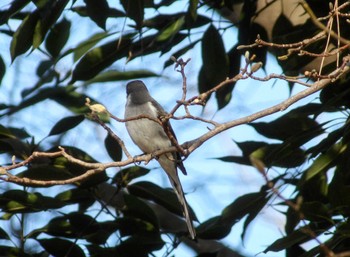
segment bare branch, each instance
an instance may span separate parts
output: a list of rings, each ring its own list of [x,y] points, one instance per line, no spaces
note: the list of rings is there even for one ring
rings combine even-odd
[[[271,107],[255,113],[251,115],[228,122],[216,127],[212,130],[203,135],[195,140],[193,144],[188,148],[189,153],[193,152],[196,149],[200,146],[206,141],[218,134],[233,127],[243,124],[249,123],[259,118],[261,118],[286,109],[291,105],[296,102],[320,90],[336,80],[341,76],[349,72],[349,64],[350,58],[348,55],[344,60],[342,66],[334,71],[329,78],[322,79],[316,82],[311,86],[282,102],[276,105]]]
[[[93,163],[85,162],[70,155],[62,148],[57,152],[51,153],[35,152],[25,160],[19,163],[15,163],[6,167],[1,167],[0,174],[0,179],[6,181],[24,185],[30,185],[47,186],[67,184],[81,181],[110,167],[122,167],[130,164],[144,161],[147,163],[152,159],[165,153],[178,151],[187,156],[199,147],[205,142],[216,135],[224,131],[239,125],[248,123],[258,119],[286,109],[295,102],[320,90],[336,80],[341,76],[349,72],[349,68],[350,56],[345,57],[341,66],[325,78],[318,81],[309,87],[284,101],[274,106],[247,116],[221,124],[211,121],[189,115],[183,117],[202,121],[213,124],[214,128],[196,139],[186,142],[181,145],[177,143],[172,147],[166,149],[162,149],[149,154],[133,157],[129,154],[127,159],[123,161],[106,163]],[[36,158],[43,157],[54,158],[60,156],[64,156],[69,162],[77,164],[88,169],[85,173],[79,176],[65,180],[56,180],[48,181],[34,180],[27,178],[21,178],[11,174],[8,171],[27,165]],[[237,81],[243,78],[249,78],[241,74],[247,70],[245,66],[242,72],[233,78],[226,80],[210,90],[198,96],[189,99],[180,104],[190,105],[197,100],[203,101],[213,92],[229,83]],[[159,121],[145,115],[141,115],[128,119],[118,119],[116,116],[115,119],[121,122],[143,118],[147,118],[163,125],[163,121]],[[115,135],[117,140],[126,152],[127,152],[123,142],[100,120],[96,119],[111,135]],[[164,122],[166,122],[174,116],[171,115],[164,118]],[[106,112],[112,117],[115,117],[104,108],[100,109]],[[171,134],[168,127],[167,134]],[[176,118],[180,119],[181,117]]]
[[[327,27],[320,22],[314,14],[308,4],[303,0],[299,2],[305,10],[310,16],[313,23],[323,31],[325,32],[335,39],[340,41],[342,44],[349,45],[350,43],[350,41],[342,37],[341,37],[332,30],[331,28]]]

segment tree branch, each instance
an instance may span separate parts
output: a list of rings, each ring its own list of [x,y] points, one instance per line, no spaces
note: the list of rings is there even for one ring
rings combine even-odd
[[[60,146],[60,151],[52,153],[39,152],[35,152],[24,161],[0,168],[0,180],[25,185],[47,186],[69,184],[84,180],[93,175],[103,171],[108,168],[115,167],[122,167],[133,163],[144,162],[148,163],[152,159],[157,157],[165,153],[179,151],[178,147],[175,146],[159,150],[152,153],[134,157],[129,156],[126,160],[117,162],[103,163],[93,163],[85,162],[70,155]],[[241,118],[221,124],[213,123],[215,126],[212,130],[193,140],[184,143],[178,146],[187,151],[183,151],[184,155],[187,156],[201,146],[205,142],[221,132],[242,124],[246,124],[258,119],[286,109],[293,104],[298,101],[322,89],[338,79],[345,74],[349,72],[349,68],[350,56],[344,57],[342,65],[326,78],[319,80],[309,87],[293,96],[278,104],[263,110]],[[36,158],[43,157],[55,158],[59,156],[64,156],[69,162],[77,164],[88,169],[85,173],[79,176],[65,180],[52,180],[48,181],[25,178],[18,177],[9,173],[8,171],[27,165]],[[226,80],[212,89],[198,96],[189,99],[182,104],[190,104],[196,99],[200,99],[203,94],[205,95],[203,99],[219,88],[226,85],[231,82],[236,81],[242,78],[243,74],[239,74],[233,78]],[[126,120],[115,117],[118,121],[123,122],[136,119],[145,118],[153,118],[143,115]],[[109,113],[106,109],[105,111]]]

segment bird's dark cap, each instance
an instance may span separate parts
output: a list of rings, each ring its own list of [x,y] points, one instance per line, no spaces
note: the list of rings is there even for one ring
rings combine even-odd
[[[145,84],[140,80],[135,80],[130,82],[129,82],[126,87],[127,95],[129,95],[131,93],[146,91],[148,92],[148,90]]]

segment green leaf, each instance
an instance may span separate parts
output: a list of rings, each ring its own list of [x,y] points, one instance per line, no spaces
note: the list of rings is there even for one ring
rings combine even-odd
[[[173,4],[173,3],[177,1],[178,0],[163,0],[159,1],[156,1],[159,3],[154,3],[154,8],[157,9],[164,6],[169,6]]]
[[[78,61],[84,54],[99,42],[109,36],[114,35],[114,33],[110,33],[103,32],[99,33],[96,33],[86,40],[82,41],[78,46],[73,49],[68,50],[67,52],[62,55],[66,55],[72,52],[74,53],[74,54],[73,58],[74,62]]]
[[[342,245],[341,249],[346,250],[348,250],[348,246],[347,243],[349,239],[350,231],[350,225],[348,220],[345,220],[339,224],[335,229],[336,229],[334,233],[336,235],[333,237],[334,238],[330,240],[331,242],[330,246],[333,247],[330,249],[336,249],[335,247],[339,246],[340,241]]]
[[[75,177],[84,174],[89,168],[84,167],[78,164],[69,162],[65,157],[62,156],[52,159],[52,165],[56,167],[66,169],[72,177]],[[105,182],[108,178],[105,171],[100,171],[95,173],[84,180],[74,183],[81,188],[88,188],[96,185],[100,183]],[[92,157],[82,150],[74,147],[68,146],[63,145],[63,147],[68,154],[80,160],[91,163],[98,163]],[[53,148],[48,152],[56,151],[59,149]]]
[[[189,12],[191,16],[192,20],[196,20],[197,18],[197,9],[199,1],[200,0],[190,0],[189,8]]]
[[[144,199],[150,200],[164,207],[171,212],[178,215],[182,217],[183,213],[182,208],[177,198],[176,194],[172,191],[162,188],[155,184],[148,182],[143,181],[139,182],[129,185],[128,188],[130,194],[140,197]],[[191,207],[189,205],[189,211],[191,216],[193,220],[197,220],[197,219]]]
[[[24,8],[27,4],[31,2],[30,0],[13,0],[10,5],[11,5],[9,8],[1,13],[0,14],[0,25],[7,23],[10,18],[19,11]]]
[[[244,217],[246,215],[253,213],[259,212],[261,209],[261,202],[266,203],[266,197],[267,195],[265,191],[261,191],[263,192],[250,193],[239,197],[222,211],[222,218],[221,218],[225,223],[234,224]]]
[[[331,215],[330,216],[331,212],[330,207],[318,201],[313,201],[311,202],[303,202],[301,206],[300,212],[304,214],[305,215],[305,219],[312,222],[328,222],[333,223]]]
[[[9,108],[10,106],[6,104],[2,103],[0,103],[0,110],[5,110]],[[1,114],[0,117],[2,116]]]
[[[29,238],[37,238],[41,233],[45,233],[49,235],[60,237],[73,238],[78,235],[73,230],[73,228],[67,219],[63,217],[55,217],[50,220],[48,224],[41,228],[35,229],[30,232],[26,237]]]
[[[108,133],[107,137],[105,139],[104,143],[107,151],[109,155],[112,159],[114,161],[120,161],[122,157],[122,149],[120,145],[115,138],[114,138]]]
[[[79,93],[75,92],[76,88],[71,86],[69,87],[54,87],[44,88],[40,90],[34,95],[24,100],[22,100],[18,106],[11,106],[11,107],[7,114],[8,115],[14,114],[14,113],[33,105],[41,102],[48,99],[52,99],[71,111],[80,114],[85,113],[89,111],[88,107],[85,104],[87,96]],[[93,99],[92,102],[96,103]]]
[[[100,27],[104,30],[106,29],[106,21],[108,17],[109,11],[109,6],[107,1],[105,0],[97,0],[99,1],[93,0],[84,0],[87,10],[87,15]]]
[[[131,46],[131,39],[128,37],[131,35],[127,35],[122,38],[104,44],[91,50],[83,56],[76,66],[73,71],[71,83],[72,83],[78,80],[88,80],[92,78],[97,75],[101,71],[109,66],[117,60],[128,55],[130,44]]]
[[[170,55],[178,59],[179,58],[181,57],[196,45],[200,40],[196,40],[190,44],[182,48],[181,48],[177,51]],[[171,65],[174,65],[174,61],[170,59],[164,63],[163,69]]]
[[[54,25],[54,26],[50,31],[45,42],[45,46],[48,51],[54,58],[58,57],[58,56],[63,48],[67,42],[70,35],[70,31],[71,23],[70,21],[64,18],[58,23]]]
[[[23,253],[23,250],[17,247],[12,247],[0,245],[0,254],[1,252],[2,256],[11,257],[19,257],[17,256],[26,257],[31,257],[32,255],[33,254],[29,254]]]
[[[161,56],[166,53],[172,49],[174,45],[177,45],[185,39],[188,38],[188,34],[186,33],[180,33],[180,32],[176,34],[173,37],[166,41],[160,41],[156,43],[154,50],[152,48],[152,47],[148,50],[152,50],[155,51],[156,53],[155,49],[157,49],[161,52]]]
[[[131,180],[138,178],[147,174],[151,171],[148,169],[137,166],[133,166],[128,168],[123,169],[116,174],[113,178],[113,182],[114,181],[119,185],[125,186],[129,184]]]
[[[223,238],[227,236],[231,231],[232,224],[228,224],[222,221],[221,216],[216,216],[200,224],[196,229],[197,233],[197,237],[203,239],[211,239],[218,240]]]
[[[291,111],[284,115],[273,121],[269,122],[259,122],[247,124],[254,128],[258,133],[264,136],[269,138],[278,139],[284,141],[290,139],[290,143],[301,145],[305,143],[323,132],[322,126],[318,124],[315,120],[308,117],[302,113],[298,113]]]
[[[329,169],[334,163],[341,153],[346,150],[346,146],[342,146],[342,144],[338,143],[331,148],[325,153],[322,154],[316,158],[316,159],[311,165],[303,174],[302,178],[300,180],[300,186],[301,186],[309,180],[311,179],[318,174]]]
[[[121,0],[120,2],[122,5],[126,13],[129,18],[135,21],[137,30],[138,29],[141,29],[144,17],[144,0],[135,0],[131,1],[127,0]]]
[[[57,199],[50,197],[46,197],[39,193],[30,193],[20,190],[10,190],[0,195],[0,204],[2,211],[12,213],[35,212],[51,209],[57,209],[63,207],[64,203]]]
[[[80,204],[85,203],[91,205],[95,202],[96,199],[91,190],[87,189],[79,188],[73,188],[75,189],[71,189],[61,192],[54,197],[58,199],[60,199],[59,200],[69,204],[75,204],[79,203]]]
[[[312,231],[312,234],[316,236],[317,237],[322,234],[323,236],[325,232],[328,233],[331,228],[334,228],[334,225],[328,222],[319,222],[315,223],[311,222],[305,226],[301,227],[282,238],[278,239],[272,244],[264,250],[264,253],[267,253],[269,251],[273,251],[275,252],[285,250],[297,245],[300,245],[304,243],[314,239],[314,237],[310,235],[307,231]],[[316,253],[315,255],[311,255],[314,256],[318,256]]]
[[[19,139],[25,139],[31,137],[33,137],[23,128],[9,127],[5,128],[11,133],[12,136],[13,134],[13,138],[15,137]],[[0,124],[0,138],[2,134],[2,127]]]
[[[179,32],[182,28],[185,22],[185,18],[186,17],[182,16],[173,23],[171,24],[161,32],[160,33],[157,37],[157,41],[164,41],[169,39]]]
[[[268,167],[274,166],[279,167],[291,168],[296,167],[302,164],[306,159],[306,154],[301,148],[295,147],[287,143],[275,144],[268,144],[263,142],[249,141],[245,141],[247,142],[237,143],[237,144],[242,151],[243,156],[228,156],[217,158],[218,159],[227,162],[233,162],[248,165],[252,165],[249,157],[253,157],[262,161]]]
[[[10,238],[6,231],[2,228],[0,228],[0,239],[5,240],[10,240]],[[0,251],[1,253],[1,249]]]
[[[316,157],[319,153],[325,152],[331,148],[332,146],[336,144],[339,139],[343,136],[346,128],[345,126],[344,126],[340,128],[329,133],[328,133],[327,137],[314,146],[306,150],[306,153],[310,153],[312,154],[311,157],[312,158]]]
[[[34,0],[32,1],[33,3],[36,7],[38,9],[41,11],[43,11],[43,13],[45,12],[45,8],[51,7],[50,6],[50,5],[52,1],[48,0]]]
[[[71,129],[75,127],[81,123],[85,118],[84,115],[77,115],[79,116],[74,116],[66,117],[57,122],[51,130],[48,136],[57,135],[66,132]]]
[[[182,41],[187,38],[187,35],[182,33],[177,33],[174,37],[168,40],[164,41],[156,41],[158,34],[153,35],[144,37],[137,41],[133,42],[132,46],[132,50],[129,54],[128,60],[131,60],[137,58],[138,56],[142,56],[147,55],[152,53],[161,52],[161,55],[169,51],[173,48],[173,46],[178,44]]]
[[[301,218],[299,213],[295,212],[296,211],[292,208],[294,207],[288,207],[287,211],[285,214],[286,219],[286,223],[284,227],[286,234],[288,234],[292,233],[299,223]],[[298,196],[296,196],[295,199],[289,200],[293,203],[295,203],[298,198]]]
[[[57,257],[85,257],[84,251],[76,244],[70,241],[58,238],[55,238],[51,239],[39,239],[37,240],[40,244],[49,254],[54,256]]]
[[[341,214],[347,216],[349,215],[350,211],[350,186],[348,182],[348,165],[343,165],[346,167],[340,167],[338,166],[335,171],[334,175],[329,185],[328,190],[327,198],[329,199],[331,206],[335,209]]]
[[[147,233],[145,234],[140,234],[134,235],[121,242],[120,244],[115,247],[116,253],[116,254],[112,256],[132,256],[143,257],[150,256],[153,251],[155,251],[159,250],[164,246],[164,242],[161,238],[159,233]]]
[[[182,27],[182,29],[187,30],[191,30],[191,29],[200,27],[212,22],[212,20],[206,16],[202,15],[197,15],[197,16],[196,20],[189,19],[187,18],[188,14],[185,12],[178,12],[180,13],[164,14],[159,14],[156,16],[149,19],[144,20],[143,23],[143,27],[152,28],[153,28],[159,31],[163,31],[166,28],[170,26],[177,20],[178,20],[182,17],[185,17],[185,22]]]
[[[92,79],[85,82],[84,84],[85,86],[94,83],[108,82],[119,81],[131,80],[141,78],[155,77],[159,77],[162,75],[160,75],[148,70],[139,70],[127,71],[123,72],[114,70],[108,70],[97,75]]]
[[[33,38],[34,33],[37,22],[39,21],[40,15],[38,11],[35,11],[30,14],[26,16],[26,17],[13,35],[10,47],[10,50],[12,62],[14,61],[16,57],[26,52],[32,46]]]
[[[114,221],[95,222],[94,226],[90,227],[87,234],[84,237],[87,241],[97,245],[107,244],[107,241],[109,237],[119,231],[119,224],[113,220]]]
[[[90,255],[89,256],[99,257],[112,256],[118,256],[117,252],[115,248],[116,247],[108,247],[104,246],[102,247],[98,245],[94,244],[90,244],[85,246],[87,249]]]
[[[8,127],[7,127],[11,132],[14,135],[18,138],[21,139],[25,139],[33,136],[29,134],[24,128]]]
[[[339,111],[339,108],[349,108],[350,106],[350,88],[349,88],[347,83],[343,83],[348,80],[342,81],[344,82],[338,81],[334,82],[332,87],[326,87],[321,91],[320,95],[320,99],[323,109],[324,107],[327,111],[332,112]]]
[[[89,108],[85,105],[86,101],[86,97],[90,99],[92,104],[98,103],[95,100],[88,96],[77,92],[75,87],[66,87],[64,88],[58,88],[58,90],[53,90],[52,94],[50,94],[50,98],[69,110],[77,114],[84,114],[88,112]]]
[[[45,233],[52,236],[61,237],[80,239],[84,239],[91,243],[98,244],[105,244],[110,235],[118,229],[119,225],[117,222],[113,221],[98,222],[93,218],[88,215],[77,212],[73,212],[66,215],[54,218],[49,221],[44,227],[34,230],[30,235],[31,238],[34,238],[41,233]]]
[[[245,165],[251,166],[252,164],[249,158],[250,157],[242,156],[223,156],[225,157],[214,158],[225,162],[232,162],[240,164]]]
[[[65,180],[73,177],[73,175],[66,169],[62,167],[57,167],[49,165],[41,165],[37,166],[30,167],[26,170],[20,172],[17,176],[21,178],[27,178],[35,180],[51,181],[52,180]],[[27,182],[26,185],[30,186],[30,182]],[[39,186],[42,187],[44,186]]]
[[[124,194],[125,208],[126,209],[122,211],[126,217],[131,217],[135,219],[140,219],[147,222],[151,225],[149,228],[150,231],[153,231],[155,229],[159,230],[159,225],[157,217],[154,212],[146,203],[135,196],[132,195]]]
[[[36,74],[38,77],[42,77],[46,75],[45,74],[54,64],[55,63],[51,60],[42,60],[39,64],[36,70]],[[33,90],[31,87],[30,90],[26,89],[25,88],[22,92],[22,97],[25,97],[34,91]]]
[[[245,141],[243,142],[235,142],[242,152],[243,156],[249,156],[250,154],[258,149],[263,147],[268,146],[268,143],[257,141]]]
[[[69,1],[70,0],[59,0],[52,2],[51,1],[44,7],[45,11],[41,9],[41,17],[37,23],[35,29],[33,37],[33,48],[38,48],[42,42],[43,42],[46,35],[49,30],[56,22],[62,13],[64,9]],[[51,6],[46,6],[49,5]]]
[[[241,236],[242,240],[244,240],[245,235],[247,231],[247,229],[249,225],[257,216],[261,211],[261,210],[267,206],[267,204],[271,197],[266,193],[266,189],[264,185],[261,189],[260,193],[259,191],[260,196],[257,195],[257,199],[259,200],[252,200],[255,201],[255,206],[252,208],[250,208],[249,214],[244,222],[243,229]]]
[[[8,154],[14,155],[19,158],[25,159],[29,157],[31,155],[32,151],[32,147],[28,144],[23,142],[17,138],[0,138],[0,152],[5,152]]]
[[[283,144],[270,144],[260,148],[251,153],[248,157],[253,157],[262,161],[263,161],[267,168],[268,167],[274,166],[279,167],[290,168],[297,167],[304,163],[306,156],[303,150],[299,148],[291,146],[290,144],[286,144],[282,143]]]
[[[185,16],[185,13],[183,12],[179,13],[167,14],[159,14],[156,16],[149,19],[144,20],[143,23],[143,27],[151,28],[155,29],[159,31],[163,30],[168,26],[172,24],[177,20],[182,17]]]
[[[327,173],[323,172],[321,172],[314,176],[306,182],[301,182],[299,178],[299,184],[297,184],[297,190],[298,188],[301,196],[302,196],[303,202],[308,202],[317,201],[322,202],[324,203],[328,201],[327,196],[328,190],[327,177]]]
[[[0,138],[13,138],[15,139],[16,137],[9,128],[5,127],[4,126],[0,124]]]
[[[216,28],[212,25],[210,25],[204,34],[202,40],[202,66],[200,72],[198,81],[199,83],[199,92],[202,93],[207,91],[218,85],[218,84],[226,79],[229,71],[228,58],[227,54],[226,54],[222,38]]]
[[[5,75],[6,71],[6,65],[2,57],[0,55],[0,88],[1,86],[2,83],[1,83]]]
[[[144,220],[126,216],[115,221],[118,223],[119,228],[119,232],[122,237],[125,237],[137,234],[139,234],[159,233],[159,232],[158,228],[156,228],[147,221]]]
[[[232,82],[217,90],[216,94],[215,95],[218,105],[219,109],[221,109],[225,107],[231,101],[232,97],[232,92],[236,83],[237,82]],[[228,55],[229,67],[228,75],[227,76],[231,78],[237,75],[240,71],[240,65],[241,55],[240,51],[238,51],[236,46],[235,46],[226,54]]]
[[[277,240],[272,244],[266,248],[263,252],[266,253],[269,251],[277,252],[280,251],[284,250],[294,245],[297,245],[310,239],[310,236],[305,233],[304,231],[298,230],[296,231],[295,231],[285,237],[281,238]]]
[[[108,8],[108,10],[106,10],[108,15],[108,17],[120,18],[121,17],[125,18],[126,14],[122,11],[119,10],[115,8]],[[88,11],[86,6],[75,6],[69,9],[73,12],[75,12],[79,15],[83,17],[88,17]]]

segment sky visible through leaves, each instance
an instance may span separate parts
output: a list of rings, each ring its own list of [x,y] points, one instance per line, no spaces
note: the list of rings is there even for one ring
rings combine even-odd
[[[247,140],[254,140],[258,135],[251,127],[244,125],[232,129],[217,136],[215,140],[208,141],[185,161],[185,165],[188,171],[188,177],[181,176],[181,180],[189,202],[195,210],[200,221],[216,215],[235,198],[246,193],[257,191],[264,182],[260,174],[252,168],[228,163],[218,163],[214,158],[230,155],[240,155],[239,150],[235,143]],[[215,100],[211,99],[205,108],[197,107],[191,111],[200,114],[203,110],[203,116],[207,118],[215,118],[218,122],[227,120],[227,117],[239,118],[277,103],[287,98],[289,93],[285,83],[279,82],[275,84],[271,81],[266,83],[261,83],[251,80],[239,82],[234,92],[233,99],[229,105],[217,112]],[[158,78],[144,79],[153,97],[159,101],[167,111],[171,109],[177,99],[181,98],[181,76],[171,67],[162,70],[162,63],[171,56],[167,55],[160,57],[154,54],[150,57],[134,60],[127,64],[120,62],[111,66],[124,71],[135,69],[147,69],[162,75]],[[229,237],[225,238],[224,242],[235,247],[244,254],[249,254],[253,256],[261,252],[279,236],[284,225],[283,216],[278,214],[272,207],[262,212],[249,228],[243,246],[240,237],[242,230],[241,223],[234,226]],[[67,110],[52,102],[47,102],[46,106],[33,106],[20,113],[20,118],[16,120],[10,119],[6,120],[7,125],[20,126],[22,119],[26,124],[26,128],[37,138],[43,140],[42,144],[55,141],[55,137],[45,138],[54,124],[67,114]],[[17,59],[9,67],[0,89],[0,102],[11,103],[18,103],[21,99],[20,92],[26,83],[33,84],[30,71],[35,67],[40,57],[36,51],[24,58]],[[101,162],[111,161],[105,151],[100,146],[106,135],[104,130],[97,125],[93,131],[88,131],[82,126],[64,135],[64,142],[81,147]],[[105,105],[110,112],[119,117],[123,117],[125,101],[125,89],[126,81],[122,83],[97,83],[89,87],[87,93]],[[190,140],[208,130],[204,124],[187,121],[171,121],[180,143]],[[188,95],[197,94],[196,78],[191,75],[197,73],[201,65],[200,50],[199,45],[182,57],[192,59],[186,68],[186,74],[188,78]],[[91,27],[88,20],[73,22],[71,41],[67,45],[74,45],[74,40],[84,38],[91,33]],[[112,128],[125,142],[132,155],[140,154],[139,150],[135,147],[126,133],[124,124],[113,122]],[[156,168],[151,173],[142,179],[169,186],[165,175],[157,168],[158,164],[153,161],[147,166]],[[0,49],[7,65],[11,63],[8,51],[10,41],[1,36]],[[267,62],[266,73],[280,73],[281,69],[277,65],[272,57]],[[69,58],[60,63],[58,69],[65,70],[72,62]],[[186,248],[179,247],[175,253],[183,252],[183,256],[191,256]],[[88,135],[89,141],[83,143],[80,139],[80,134]],[[259,256],[281,256],[281,252],[276,253],[271,252]],[[236,34],[226,35],[224,42],[229,42]],[[2,181],[1,191],[6,190],[7,185]],[[312,96],[303,101],[307,102],[317,98]],[[265,121],[273,120],[274,116],[260,120]],[[116,171],[112,168],[109,173],[112,177]],[[264,71],[259,71],[258,75],[265,76]],[[4,159],[0,155],[0,163],[5,163]],[[1,8],[6,5],[5,1],[0,4]],[[55,186],[51,190],[58,190]],[[179,3],[179,8],[184,8]]]

